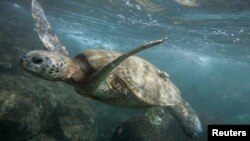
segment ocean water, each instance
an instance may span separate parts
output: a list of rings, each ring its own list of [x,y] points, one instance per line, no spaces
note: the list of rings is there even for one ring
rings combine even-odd
[[[143,58],[169,74],[170,78],[179,89],[183,97],[195,110],[200,118],[205,131],[207,124],[250,124],[250,77],[249,73],[250,67],[250,1],[244,0],[121,0],[38,0],[43,8],[48,20],[62,43],[67,49],[72,58],[80,52],[89,49],[101,49],[125,52],[143,43],[164,37],[168,37],[167,41],[156,48],[146,50],[136,55]],[[62,141],[78,141],[82,140],[95,141],[126,140],[155,141],[159,140],[174,141],[189,140],[180,130],[173,118],[165,117],[169,121],[158,127],[152,127],[142,120],[143,110],[128,109],[111,106],[78,95],[73,88],[59,82],[50,82],[36,78],[26,73],[19,65],[22,55],[30,50],[43,49],[42,43],[34,30],[34,24],[31,14],[31,0],[0,0],[0,7],[0,110],[0,140],[25,140],[36,141],[41,140]],[[198,140],[206,140],[206,132]]]

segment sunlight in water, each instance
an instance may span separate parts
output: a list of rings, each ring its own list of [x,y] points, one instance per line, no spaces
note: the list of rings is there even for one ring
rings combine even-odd
[[[191,6],[189,7],[199,6],[199,2],[198,4],[197,0],[175,0],[176,2],[185,6]]]

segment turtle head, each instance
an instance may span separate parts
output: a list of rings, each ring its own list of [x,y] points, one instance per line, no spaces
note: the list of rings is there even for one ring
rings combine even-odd
[[[42,78],[48,80],[58,80],[58,78],[64,71],[70,60],[70,58],[62,54],[56,52],[52,52],[39,50],[34,50],[36,51],[31,51],[25,54],[21,60],[21,65],[25,70],[34,75]]]

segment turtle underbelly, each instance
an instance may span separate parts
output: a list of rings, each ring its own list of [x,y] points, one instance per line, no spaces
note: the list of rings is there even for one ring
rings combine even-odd
[[[87,93],[83,90],[79,88],[76,88],[76,91],[80,94],[99,101],[112,105],[125,107],[130,108],[141,108],[150,107],[150,105],[142,101],[141,101],[136,97],[135,96],[132,91],[129,90],[125,82],[118,78],[115,78],[114,81],[108,82],[107,81],[103,82],[100,86],[95,92],[96,93]]]
[[[99,100],[108,104],[125,107],[132,108],[136,108],[149,107],[150,105],[141,101],[135,97],[135,96],[131,90],[130,91],[126,85],[126,83],[117,77],[112,81],[110,82],[104,82],[98,89],[95,94],[95,97],[99,99]]]

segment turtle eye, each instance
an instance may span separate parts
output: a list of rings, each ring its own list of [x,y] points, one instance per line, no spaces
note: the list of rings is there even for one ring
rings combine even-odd
[[[37,57],[33,57],[32,60],[33,63],[38,64],[42,63],[44,61],[42,59]]]

